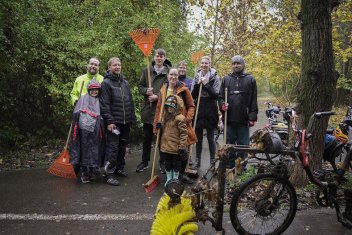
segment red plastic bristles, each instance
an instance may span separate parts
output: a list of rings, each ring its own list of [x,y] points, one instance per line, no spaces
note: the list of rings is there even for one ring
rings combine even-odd
[[[144,185],[145,189],[145,192],[148,193],[152,192],[158,185],[160,182],[160,177],[157,175],[153,177],[154,178],[150,180]]]

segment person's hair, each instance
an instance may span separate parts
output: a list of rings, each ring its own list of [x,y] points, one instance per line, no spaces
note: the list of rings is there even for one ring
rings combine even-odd
[[[181,66],[182,65],[187,66],[187,63],[183,60],[179,62],[177,67]]]
[[[155,50],[155,55],[164,55],[166,58],[166,53],[164,49],[160,48],[159,48]]]
[[[100,60],[96,57],[92,57],[88,59],[87,64],[91,63],[90,62],[90,60],[94,59],[98,61],[98,62],[100,66]]]
[[[178,71],[178,69],[174,67],[170,67],[172,68],[169,68],[168,75],[170,72],[170,71],[174,69]]]
[[[121,60],[117,57],[113,57],[109,59],[108,63],[108,67],[110,67],[113,61],[117,61],[121,63]]]
[[[201,57],[200,61],[204,59],[206,59],[210,62],[208,63],[211,64],[211,60],[210,56],[205,56]]]

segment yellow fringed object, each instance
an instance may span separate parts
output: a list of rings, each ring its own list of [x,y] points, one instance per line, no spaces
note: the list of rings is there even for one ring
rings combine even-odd
[[[170,198],[166,193],[160,200],[158,204],[151,230],[151,235],[177,235],[188,234],[190,235],[197,231],[198,231],[198,227],[197,223],[193,222],[189,222],[189,220],[193,219],[196,215],[191,205],[191,201],[189,198],[185,198],[181,197],[181,203],[176,205],[170,209],[168,205]]]

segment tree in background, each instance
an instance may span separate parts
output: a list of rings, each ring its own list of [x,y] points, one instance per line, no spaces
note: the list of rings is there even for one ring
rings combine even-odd
[[[332,23],[331,19],[332,11],[338,1],[302,0],[301,5],[301,12],[300,16],[302,31],[302,61],[301,74],[302,78],[299,85],[299,92],[297,109],[299,116],[299,126],[303,127],[307,127],[310,116],[315,112],[324,111],[331,111],[336,93],[335,91],[338,75],[335,70],[332,41]],[[324,148],[323,137],[327,128],[328,120],[326,117],[321,119],[316,119],[308,132],[314,134],[311,143],[311,156],[310,163],[313,170],[321,168]],[[308,180],[306,175],[303,170],[299,162],[294,168],[291,179],[295,185],[305,185]]]
[[[0,44],[0,60],[1,64],[0,73],[0,105],[1,109],[0,144],[4,147],[15,146],[17,142],[22,142],[36,136],[40,140],[48,140],[64,136],[67,131],[71,117],[72,108],[69,104],[69,93],[72,87],[75,77],[84,73],[88,57],[97,56],[101,61],[101,74],[105,74],[107,59],[112,56],[117,56],[121,58],[123,66],[123,71],[131,85],[136,102],[137,114],[139,114],[139,103],[140,99],[135,85],[146,63],[142,54],[129,37],[128,32],[139,27],[157,27],[161,29],[161,33],[155,45],[166,49],[168,57],[174,64],[181,60],[190,60],[190,56],[194,38],[188,31],[185,19],[184,2],[171,0],[167,1],[115,0],[110,1],[98,0],[77,1],[65,0],[32,1],[28,0],[15,1],[5,0],[0,2],[0,37],[3,43]]]

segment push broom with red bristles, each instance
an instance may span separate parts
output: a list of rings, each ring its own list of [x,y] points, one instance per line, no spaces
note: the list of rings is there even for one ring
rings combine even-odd
[[[158,175],[154,175],[155,165],[157,152],[159,145],[161,136],[161,132],[160,129],[158,129],[157,134],[156,144],[155,144],[153,160],[151,176],[150,180],[145,184],[144,183],[145,191],[148,193],[154,190],[160,182],[160,178]],[[159,124],[162,120],[162,118],[164,107],[165,101],[166,100],[162,99],[162,105],[161,103],[160,113],[158,119]]]
[[[68,150],[68,145],[70,138],[72,130],[72,123],[71,123],[69,131],[64,150],[63,150],[59,156],[49,168],[47,172],[56,176],[66,178],[70,178],[74,179],[78,177],[77,176],[71,163],[70,162],[70,156]],[[79,99],[81,96],[82,90],[84,85],[84,81],[83,80],[80,90]]]
[[[152,88],[150,73],[149,59],[148,58],[150,54],[156,40],[159,34],[160,30],[157,28],[143,28],[141,29],[137,29],[130,32],[129,33],[132,39],[139,48],[143,53],[147,61],[148,81],[148,88]],[[158,130],[156,143],[154,153],[154,154],[151,177],[149,181],[145,184],[144,185],[145,191],[148,193],[152,191],[157,187],[160,182],[160,178],[158,175],[154,175],[154,171],[157,152],[160,140],[160,130]],[[160,114],[159,119],[160,123],[163,107],[163,105],[162,105]],[[149,104],[152,105],[152,103]]]

